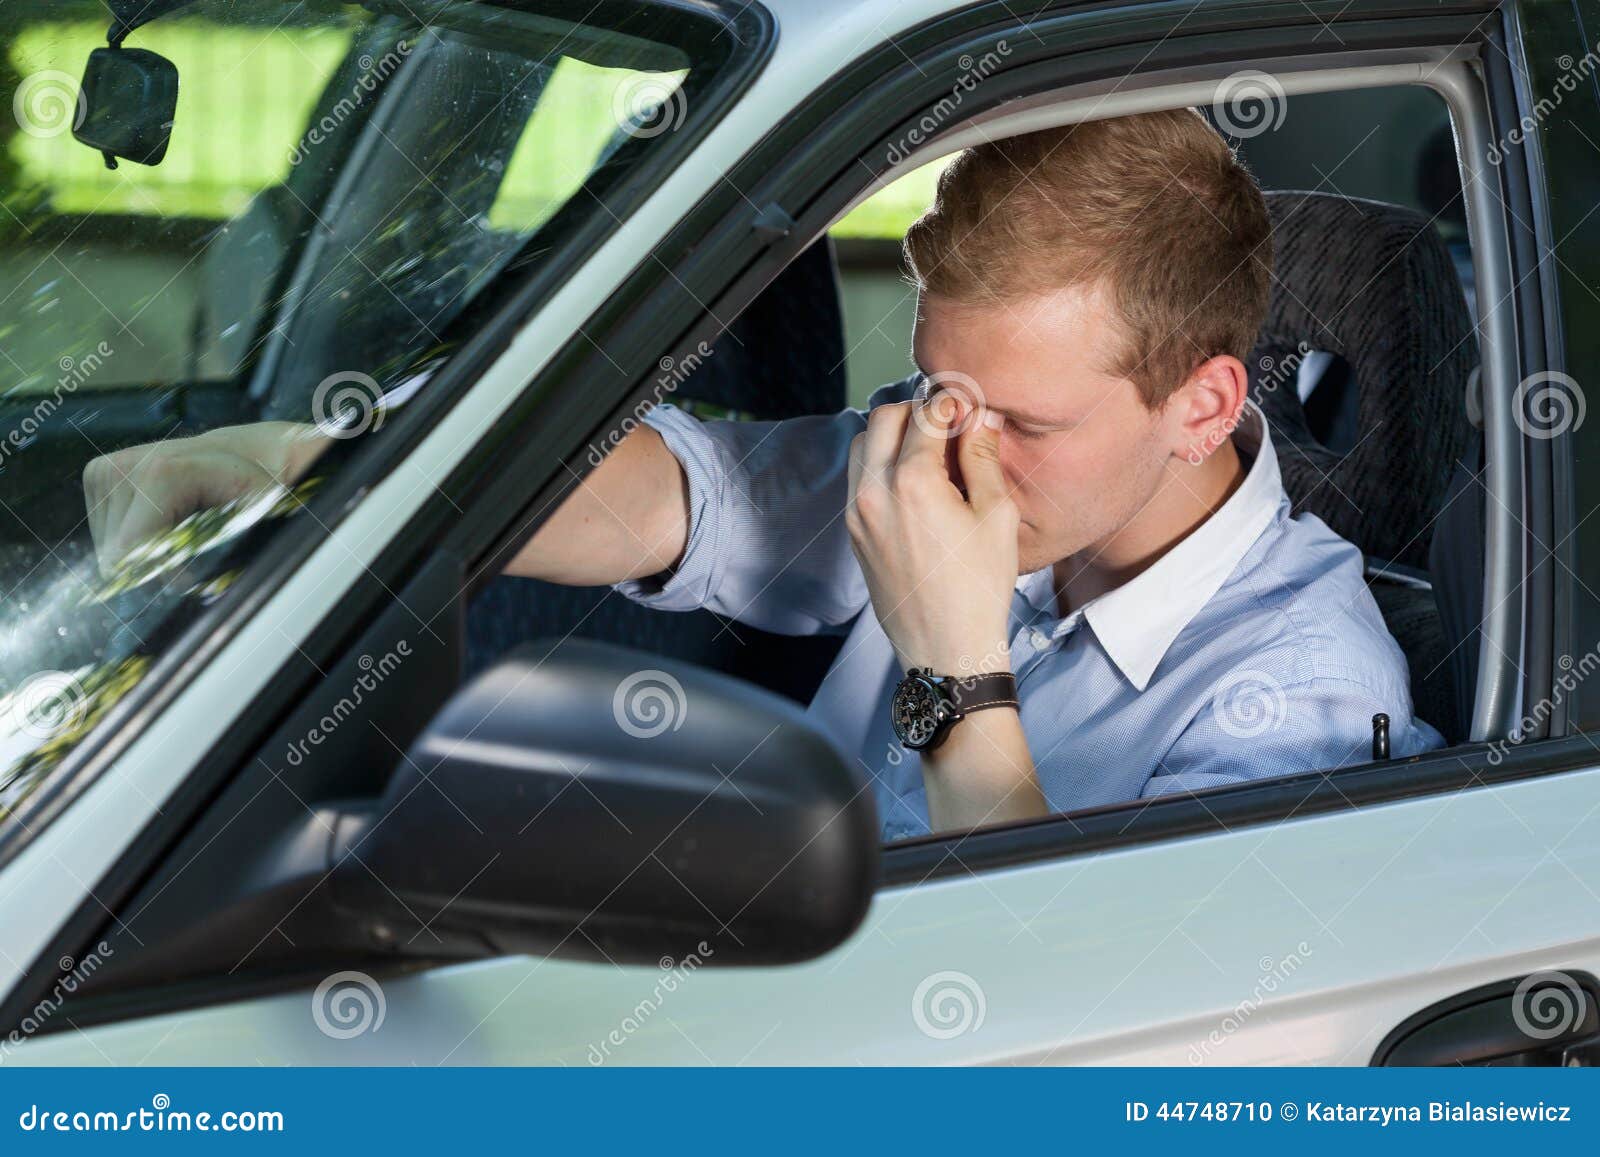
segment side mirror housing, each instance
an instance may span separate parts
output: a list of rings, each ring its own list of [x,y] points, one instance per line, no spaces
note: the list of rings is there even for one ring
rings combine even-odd
[[[865,781],[793,703],[719,674],[632,650],[581,640],[520,647],[456,694],[407,753],[380,802],[361,819],[341,825],[334,842],[336,898],[366,923],[369,942],[391,942],[423,955],[441,940],[482,939],[485,952],[550,954],[642,964],[696,952],[709,964],[773,964],[815,958],[846,939],[864,917],[876,884],[879,850],[875,805]]]

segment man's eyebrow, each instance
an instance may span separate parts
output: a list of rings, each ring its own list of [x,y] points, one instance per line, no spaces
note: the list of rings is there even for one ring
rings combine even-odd
[[[1038,417],[1021,413],[1017,411],[998,407],[993,408],[1003,413],[1009,418],[1027,425],[1042,427],[1064,427],[1077,424],[1074,420]],[[918,359],[912,354],[911,361],[916,372],[926,378],[932,377],[922,366]]]
[[[1027,425],[1043,427],[1064,427],[1076,424],[1075,420],[1060,418],[1051,418],[1039,417],[1020,413],[1014,410],[1004,411],[1009,419],[1015,420]]]

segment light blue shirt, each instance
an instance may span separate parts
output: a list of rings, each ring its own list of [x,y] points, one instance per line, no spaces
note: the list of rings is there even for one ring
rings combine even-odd
[[[1062,617],[1050,566],[1018,578],[1011,611],[1010,666],[1017,678],[1022,722],[1041,788],[1052,809],[1062,811],[1366,762],[1371,757],[1373,715],[1389,715],[1392,756],[1401,757],[1442,745],[1440,733],[1412,715],[1407,663],[1365,585],[1362,555],[1313,515],[1292,516],[1265,420],[1252,403],[1233,439],[1250,466],[1244,482],[1214,515],[1134,579]],[[919,756],[898,744],[890,722],[890,698],[903,672],[874,612],[844,524],[849,443],[865,426],[866,410],[772,422],[698,421],[667,404],[646,417],[681,463],[688,479],[691,519],[686,556],[669,576],[618,584],[616,589],[645,605],[674,610],[705,609],[779,634],[848,633],[844,645],[809,707],[810,716],[873,777],[885,840],[903,839],[930,831]],[[916,377],[877,390],[869,407],[910,398]]]

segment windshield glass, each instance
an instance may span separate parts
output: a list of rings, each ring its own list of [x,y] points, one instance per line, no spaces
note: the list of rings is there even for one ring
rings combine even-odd
[[[693,11],[632,3],[438,3],[404,5],[226,0],[185,4],[130,33],[122,49],[158,54],[176,70],[177,108],[164,127],[158,100],[149,108],[81,81],[91,52],[106,45],[108,14],[98,2],[0,7],[0,87],[13,97],[0,132],[0,591],[0,827],[196,616],[271,547],[321,477],[292,468],[303,448],[329,439],[383,437],[383,416],[412,396],[469,335],[474,302],[558,259],[564,242],[591,217],[614,221],[626,210],[615,194],[653,165],[670,135],[712,111],[700,94],[729,51],[711,46],[719,26]],[[242,425],[274,432],[285,449],[227,501],[184,493],[142,449]],[[108,160],[74,135],[98,136],[106,123],[171,134],[158,164]]]

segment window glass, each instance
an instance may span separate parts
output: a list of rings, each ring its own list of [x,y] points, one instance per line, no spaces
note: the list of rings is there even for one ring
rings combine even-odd
[[[404,4],[203,0],[134,29],[125,46],[159,54],[177,68],[179,93],[166,156],[153,166],[122,159],[115,168],[73,136],[90,111],[78,87],[91,51],[104,44],[106,21],[95,4],[0,14],[0,73],[14,114],[0,119],[0,591],[0,819],[8,815],[194,618],[254,561],[319,479],[284,485],[269,471],[246,497],[186,513],[176,525],[109,560],[94,540],[108,506],[85,498],[85,467],[125,448],[271,418],[331,440],[381,435],[385,411],[403,403],[467,337],[472,303],[505,274],[535,271],[588,219],[618,220],[614,194],[685,125],[714,111],[705,87],[734,51],[711,19],[649,4],[434,3],[423,23]]]

